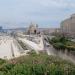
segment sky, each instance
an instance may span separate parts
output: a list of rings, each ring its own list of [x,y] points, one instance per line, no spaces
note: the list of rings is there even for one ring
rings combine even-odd
[[[70,15],[75,13],[75,0],[0,0],[0,26],[3,26],[5,28],[11,28],[24,27],[28,27],[28,26],[31,22],[36,23],[40,26],[38,27],[43,27],[41,28],[45,27],[49,28],[49,27],[51,28],[60,27],[60,25],[61,21],[62,21],[67,18],[71,16]]]

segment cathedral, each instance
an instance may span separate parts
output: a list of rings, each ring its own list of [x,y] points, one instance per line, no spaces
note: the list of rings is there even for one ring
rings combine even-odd
[[[36,24],[31,23],[28,29],[28,34],[37,34],[38,32],[38,25]]]

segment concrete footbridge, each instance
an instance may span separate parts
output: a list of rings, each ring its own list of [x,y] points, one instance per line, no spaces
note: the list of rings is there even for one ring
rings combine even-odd
[[[43,36],[39,37],[33,37],[35,36],[31,37],[30,36],[26,38],[19,38],[17,39],[21,41],[31,49],[29,50],[35,50],[37,54],[38,53],[40,53],[38,52],[44,50],[44,49]],[[30,40],[30,38],[31,38],[31,39]]]

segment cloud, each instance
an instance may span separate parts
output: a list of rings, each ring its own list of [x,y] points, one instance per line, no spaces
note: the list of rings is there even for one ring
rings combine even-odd
[[[34,21],[40,25],[41,28],[43,26],[46,27],[46,25],[49,25],[50,28],[50,25],[54,27],[58,26],[59,27],[61,21],[66,18],[68,17],[73,13],[75,13],[75,1],[73,0],[0,0],[0,25],[4,26],[5,27],[13,27],[10,25],[14,25],[14,26],[16,25],[20,27],[21,26],[23,26],[28,25],[26,24],[32,21]]]

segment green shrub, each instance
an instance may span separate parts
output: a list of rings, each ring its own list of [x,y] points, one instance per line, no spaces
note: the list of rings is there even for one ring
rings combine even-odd
[[[0,75],[75,75],[75,65],[74,65],[71,63],[67,61],[63,60],[60,58],[52,56],[49,56],[45,54],[38,54],[40,55],[36,55],[34,56],[32,55],[20,57],[15,59],[17,62],[16,64],[8,63],[7,63],[2,67],[0,69]]]

